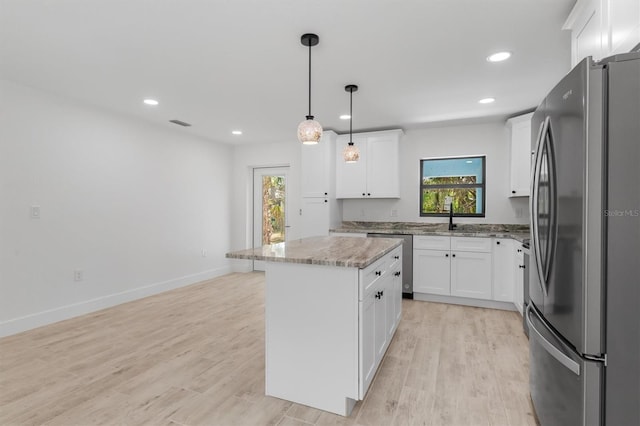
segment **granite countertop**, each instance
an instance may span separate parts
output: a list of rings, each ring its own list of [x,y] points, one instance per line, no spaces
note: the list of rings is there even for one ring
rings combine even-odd
[[[330,236],[328,237],[313,237],[281,243],[263,246],[258,248],[243,250],[227,253],[226,258],[305,264],[346,267],[364,268],[402,244],[402,240],[390,238],[364,238]]]
[[[460,236],[483,237],[512,238],[521,242],[525,239],[530,238],[529,225],[497,224],[457,224],[456,230],[448,231],[448,223],[427,223],[405,222],[342,222],[342,227],[329,230],[333,232],[348,233],[376,233],[426,235]]]

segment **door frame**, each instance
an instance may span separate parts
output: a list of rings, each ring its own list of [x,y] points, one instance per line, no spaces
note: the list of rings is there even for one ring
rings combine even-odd
[[[266,169],[286,169],[287,176],[285,190],[286,197],[285,200],[285,226],[289,229],[289,221],[290,209],[289,207],[290,203],[289,199],[291,195],[289,189],[289,181],[291,168],[289,163],[284,163],[280,164],[260,165],[251,166],[249,167],[250,187],[249,195],[250,203],[250,213],[248,216],[249,222],[247,225],[250,231],[250,247],[254,249],[257,248],[255,243],[256,239],[255,230],[256,213],[255,196],[255,185],[256,171]],[[252,260],[252,270],[264,271],[264,261]],[[288,231],[285,235],[285,242],[287,239]]]

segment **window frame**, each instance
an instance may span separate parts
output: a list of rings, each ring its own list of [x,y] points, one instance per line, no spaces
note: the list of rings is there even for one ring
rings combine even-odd
[[[419,195],[418,199],[419,203],[419,217],[449,217],[449,213],[423,213],[422,209],[423,201],[423,189],[428,188],[436,189],[449,188],[463,189],[466,188],[476,188],[482,190],[482,213],[454,213],[454,217],[468,217],[477,218],[486,217],[486,155],[472,155],[468,156],[435,157],[421,158],[419,164]],[[423,184],[423,166],[425,161],[438,160],[454,160],[456,159],[465,160],[482,159],[482,183],[470,184],[443,184],[427,185]]]

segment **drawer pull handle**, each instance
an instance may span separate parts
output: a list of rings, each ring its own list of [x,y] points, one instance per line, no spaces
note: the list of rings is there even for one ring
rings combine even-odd
[[[381,271],[376,271],[375,274],[377,276],[381,276]]]
[[[402,272],[398,271],[393,275],[398,276],[402,275],[401,274],[401,273]]]
[[[397,254],[395,257],[394,255],[394,259],[398,260],[400,258]]]

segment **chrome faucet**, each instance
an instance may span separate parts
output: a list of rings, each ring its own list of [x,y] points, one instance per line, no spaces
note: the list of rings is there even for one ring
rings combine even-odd
[[[451,203],[449,207],[449,225],[448,230],[450,231],[454,230],[457,226],[457,225],[453,223],[453,203]]]

